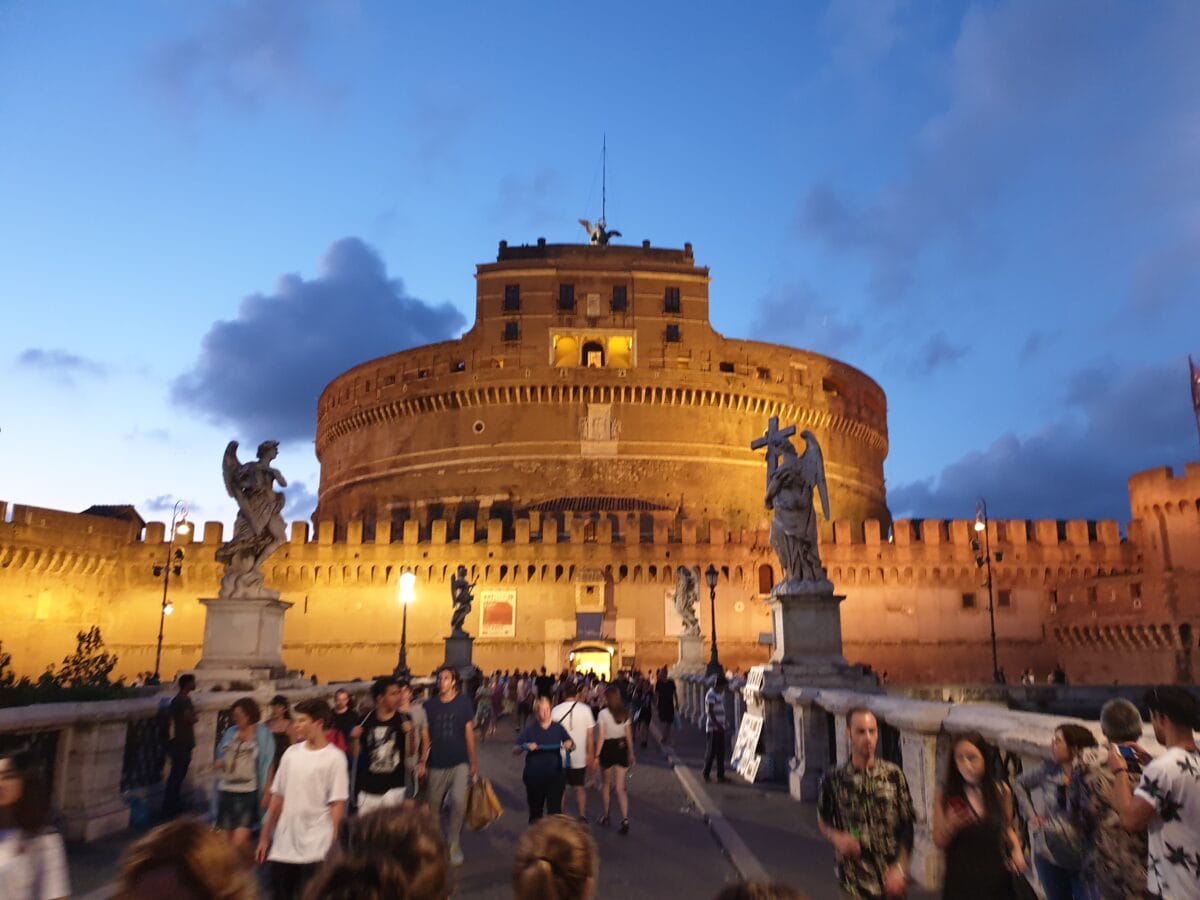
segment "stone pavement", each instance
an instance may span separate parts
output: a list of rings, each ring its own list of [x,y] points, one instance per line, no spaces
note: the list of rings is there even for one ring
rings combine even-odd
[[[815,804],[794,801],[784,785],[765,783],[751,785],[728,769],[726,784],[703,782],[704,735],[695,725],[677,719],[672,735],[670,751],[679,766],[680,781],[700,791],[699,804],[706,813],[714,832],[724,844],[732,833],[734,846],[725,846],[735,864],[745,875],[756,870],[764,872],[767,879],[787,884],[802,891],[813,900],[837,900],[839,895],[834,874],[834,855],[831,845],[819,834]],[[932,898],[939,895],[910,885],[909,898]]]
[[[653,745],[638,752],[638,763],[629,782],[631,833],[620,837],[614,827],[591,826],[601,857],[599,898],[711,898],[727,882],[737,880],[737,874],[660,751]],[[511,753],[512,727],[502,723],[493,739],[481,744],[481,771],[490,778],[506,810],[499,820],[483,832],[464,831],[465,866],[455,871],[453,897],[474,900],[511,897],[511,865],[517,843],[527,824],[527,810],[521,776],[523,760]],[[74,896],[97,900],[111,898],[121,850],[138,835],[128,832],[93,844],[68,846]],[[600,812],[599,793],[590,793],[588,815],[593,822]],[[611,801],[615,821],[619,823],[615,795]],[[567,812],[574,815],[573,794]]]

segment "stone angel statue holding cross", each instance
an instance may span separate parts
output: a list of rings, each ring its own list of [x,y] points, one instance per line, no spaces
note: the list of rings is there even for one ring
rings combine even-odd
[[[774,511],[770,529],[770,542],[778,557],[783,573],[783,582],[808,583],[825,588],[829,583],[819,557],[817,517],[813,492],[819,495],[825,518],[830,519],[830,509],[822,450],[812,431],[805,430],[799,435],[805,442],[805,452],[799,455],[786,435],[776,432],[766,443],[768,455],[768,476],[765,505]]]
[[[680,566],[677,571],[677,579],[674,592],[674,606],[682,621],[683,628],[681,634],[695,636],[700,634],[700,626],[696,611],[696,605],[698,601],[698,582],[696,572],[687,566]]]

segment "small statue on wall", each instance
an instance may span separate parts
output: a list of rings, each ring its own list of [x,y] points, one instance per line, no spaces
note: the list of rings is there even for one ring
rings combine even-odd
[[[451,580],[451,587],[453,610],[451,623],[453,636],[462,636],[467,635],[463,627],[472,608],[473,598],[472,590],[477,581],[471,582],[467,579],[468,571],[466,566],[460,564],[455,575]]]
[[[682,566],[677,569],[677,578],[674,595],[674,606],[682,621],[682,635],[693,636],[700,636],[700,626],[696,611],[696,605],[698,601],[698,583],[695,571],[688,567]]]
[[[266,559],[286,541],[286,526],[282,516],[285,497],[283,491],[275,491],[275,483],[284,488],[288,485],[282,474],[270,464],[278,454],[278,442],[266,441],[259,445],[256,460],[242,464],[237,458],[238,441],[229,441],[222,462],[222,474],[228,494],[237,502],[238,512],[232,537],[216,551],[215,559],[225,565],[219,596],[223,599],[278,599],[278,592],[265,587],[262,566]]]

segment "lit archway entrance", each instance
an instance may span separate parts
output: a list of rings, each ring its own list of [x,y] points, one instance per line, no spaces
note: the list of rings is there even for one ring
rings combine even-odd
[[[604,367],[605,363],[605,354],[603,344],[598,341],[593,340],[583,344],[582,351],[582,359],[584,366],[591,368],[594,367]]]
[[[568,653],[568,662],[573,671],[583,674],[592,673],[606,681],[612,680],[612,662],[616,649],[603,644],[588,643],[578,645]]]

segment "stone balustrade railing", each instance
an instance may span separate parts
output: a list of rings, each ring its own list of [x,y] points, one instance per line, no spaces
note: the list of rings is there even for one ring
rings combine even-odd
[[[957,735],[978,733],[996,749],[996,760],[1011,780],[1051,760],[1050,743],[1056,726],[1068,721],[1089,727],[1103,745],[1104,739],[1097,721],[1013,710],[999,704],[938,702],[821,687],[789,686],[772,694],[734,678],[725,696],[731,743],[748,709],[765,717],[760,753],[784,761],[772,771],[785,772],[790,792],[797,801],[815,801],[821,776],[830,768],[847,763],[850,754],[844,717],[851,709],[865,707],[874,713],[881,729],[877,755],[901,766],[910,785],[916,820],[911,875],[921,886],[939,887],[943,869],[942,853],[932,843],[933,796],[942,780]],[[681,715],[703,727],[704,695],[710,684],[700,675],[679,677]],[[1142,743],[1153,755],[1162,751],[1147,725]],[[1035,790],[1033,801],[1039,805],[1042,799]],[[773,767],[764,765],[762,771],[771,772]]]
[[[40,763],[49,786],[52,807],[60,814],[67,839],[90,841],[129,827],[132,805],[139,803],[156,810],[161,796],[166,755],[166,724],[161,705],[169,701],[173,693],[165,692],[156,696],[125,700],[44,704],[0,710],[0,747],[25,746]],[[215,748],[219,734],[230,723],[229,708],[235,699],[251,695],[266,713],[272,697],[281,692],[292,704],[311,697],[331,698],[337,689],[346,688],[358,704],[369,692],[370,682],[355,682],[279,691],[268,690],[194,693],[190,696],[198,718],[195,728],[196,745],[187,780],[196,800],[208,796],[211,789]]]

